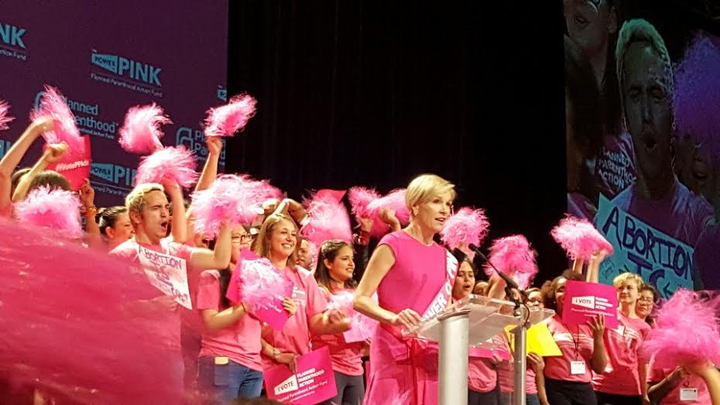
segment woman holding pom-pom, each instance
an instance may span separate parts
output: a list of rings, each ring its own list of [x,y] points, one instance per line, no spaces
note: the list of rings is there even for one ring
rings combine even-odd
[[[367,348],[365,342],[359,342],[347,343],[342,333],[333,335],[315,335],[312,339],[314,349],[327,346],[330,352],[337,390],[337,396],[322,404],[361,404],[364,398],[365,388],[363,377],[362,357]],[[343,311],[346,304],[352,306],[352,297],[355,291],[356,284],[353,278],[355,267],[353,250],[351,245],[341,240],[330,240],[322,243],[315,273],[315,278],[328,303]]]
[[[253,309],[248,303],[241,302],[233,305],[226,296],[232,273],[240,259],[242,249],[249,249],[249,235],[241,225],[232,230],[232,251],[230,265],[221,271],[211,270],[203,271],[198,286],[196,309],[200,311],[205,325],[205,330],[202,335],[202,348],[199,355],[198,386],[203,393],[213,393],[215,399],[227,402],[237,398],[252,398],[260,396],[263,380],[261,356],[262,326],[261,322],[249,312]],[[228,378],[224,381],[219,381],[220,374]]]
[[[296,367],[296,356],[311,352],[310,334],[329,334],[343,332],[349,328],[349,319],[345,318],[340,311],[328,310],[317,283],[310,272],[297,266],[295,262],[298,248],[298,228],[292,216],[298,212],[297,203],[284,201],[278,207],[275,212],[266,218],[254,243],[254,252],[259,256],[267,258],[273,265],[287,276],[294,283],[292,296],[285,299],[282,306],[291,314],[282,330],[265,328],[262,352],[264,368],[286,363],[294,372]]]
[[[405,339],[401,330],[414,327],[424,318],[428,318],[444,310],[451,298],[451,293],[457,271],[457,260],[445,249],[433,241],[434,236],[441,231],[451,213],[455,192],[452,184],[436,175],[426,174],[415,178],[407,188],[405,203],[410,212],[410,224],[405,228],[384,236],[371,258],[355,295],[354,306],[357,311],[381,322],[372,339],[371,352],[371,373],[364,403],[369,405],[382,404],[399,400],[409,404],[436,404],[438,400],[438,366],[437,347],[411,338]],[[371,297],[377,290],[378,304]]]
[[[562,356],[544,358],[545,362],[544,374],[546,391],[548,402],[553,405],[594,405],[598,403],[591,384],[592,372],[602,373],[607,365],[607,358],[603,336],[605,331],[604,320],[603,316],[595,317],[588,325],[576,326],[570,326],[564,323],[561,316],[563,309],[565,285],[568,280],[582,280],[582,275],[572,271],[567,271],[560,276],[543,286],[543,299],[545,307],[556,311],[556,315],[548,321],[548,328],[561,351]]]

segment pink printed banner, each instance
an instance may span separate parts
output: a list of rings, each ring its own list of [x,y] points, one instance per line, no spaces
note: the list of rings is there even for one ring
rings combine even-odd
[[[597,315],[605,315],[605,327],[612,330],[618,326],[617,313],[617,293],[614,287],[606,284],[591,283],[579,281],[567,281],[565,288],[562,318],[564,323],[568,325],[587,325],[588,320]]]
[[[70,184],[73,190],[77,190],[82,186],[86,179],[89,179],[92,159],[91,156],[90,136],[83,136],[85,146],[84,150],[77,153],[65,153],[58,162],[48,165],[47,169],[56,171],[66,177]]]
[[[324,347],[298,357],[296,373],[292,373],[287,365],[279,365],[264,369],[264,381],[268,398],[287,404],[298,405],[311,405],[319,403],[337,396],[337,390],[328,347]]]
[[[272,274],[273,278],[279,278],[283,281],[267,286],[267,295],[263,298],[262,302],[250,302],[253,306],[252,313],[261,321],[266,323],[273,328],[281,331],[290,314],[283,307],[282,302],[285,297],[289,298],[293,296],[293,282],[279,270],[271,266],[268,266],[269,261],[265,258],[260,257],[248,250],[242,250],[240,261],[232,275],[227,291],[226,296],[230,301],[236,303],[243,302],[242,285],[241,275],[245,272],[247,277],[252,273],[257,277],[253,277],[260,281],[263,272],[273,271],[277,274]]]

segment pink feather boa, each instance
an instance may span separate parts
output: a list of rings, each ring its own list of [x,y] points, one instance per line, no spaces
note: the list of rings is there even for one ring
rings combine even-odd
[[[514,235],[495,240],[490,248],[489,260],[498,270],[514,278],[517,283],[523,289],[527,288],[531,283],[538,271],[536,260],[537,252],[532,249],[528,240],[523,235]],[[484,271],[489,277],[494,274],[494,270],[490,265],[486,265]]]
[[[349,243],[352,241],[352,230],[349,215],[342,202],[337,200],[329,195],[320,195],[316,194],[311,200],[305,202],[306,207],[310,220],[308,224],[302,229],[302,233],[309,241],[318,246],[322,245],[324,241],[336,239],[342,240]]]
[[[79,209],[81,204],[77,196],[72,192],[43,186],[30,191],[25,200],[15,203],[14,208],[15,215],[20,222],[50,229],[68,238],[79,238],[83,235],[80,219]]]
[[[551,232],[552,236],[562,247],[573,260],[577,258],[589,260],[592,255],[601,250],[606,251],[611,256],[613,252],[613,247],[595,227],[592,223],[585,219],[580,219],[570,216],[562,220]]]
[[[166,147],[158,150],[142,159],[138,167],[135,182],[136,184],[159,183],[164,179],[174,180],[183,188],[187,189],[196,183],[199,175],[195,170],[196,164],[195,155],[182,145],[174,147]]]
[[[54,130],[43,133],[43,137],[48,144],[57,144],[64,142],[69,146],[68,156],[75,156],[83,154],[85,149],[85,142],[77,127],[75,117],[66,103],[65,99],[61,93],[57,89],[50,86],[45,86],[45,91],[41,97],[40,102],[40,107],[32,111],[30,117],[31,121],[46,117],[51,117],[54,122]]]
[[[655,366],[663,368],[673,368],[686,364],[709,361],[715,364],[720,364],[720,320],[717,315],[720,308],[720,296],[716,295],[711,299],[700,299],[697,293],[680,288],[660,309],[656,318],[657,327],[653,329],[641,349],[641,353],[648,359],[654,356]]]
[[[244,94],[233,97],[228,104],[208,110],[208,115],[205,122],[205,135],[209,137],[214,136],[231,137],[237,132],[243,130],[249,120],[256,114],[256,100],[251,96]]]
[[[259,181],[251,179],[248,175],[223,175],[218,177],[208,189],[199,191],[193,194],[191,207],[195,220],[194,225],[195,231],[207,237],[216,237],[223,222],[226,221],[233,226],[238,224],[249,225],[256,219],[263,202],[271,198],[278,198],[280,194],[279,190],[271,185],[266,181]]]
[[[15,118],[13,117],[8,116],[9,108],[10,108],[9,104],[5,101],[4,100],[0,100],[0,130],[6,130],[9,128],[7,124]]]
[[[478,209],[474,210],[470,208],[464,207],[457,211],[455,214],[448,218],[441,233],[441,240],[451,249],[455,249],[462,245],[467,246],[471,244],[479,246],[481,242],[487,235],[489,231],[489,223],[483,209]]]
[[[120,135],[119,142],[122,148],[129,152],[143,155],[152,153],[162,148],[160,139],[164,134],[160,127],[161,125],[170,124],[171,120],[165,115],[163,109],[153,102],[151,105],[131,107],[126,114],[124,125],[119,131]]]

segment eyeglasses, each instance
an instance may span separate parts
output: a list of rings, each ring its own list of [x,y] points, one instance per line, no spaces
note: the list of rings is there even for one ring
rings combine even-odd
[[[241,235],[233,235],[231,239],[233,243],[241,243],[252,240],[253,236],[248,234],[245,234]]]

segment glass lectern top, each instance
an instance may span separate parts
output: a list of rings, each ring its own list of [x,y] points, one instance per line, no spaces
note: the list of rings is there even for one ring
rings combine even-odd
[[[504,331],[508,325],[519,325],[527,319],[530,326],[554,315],[554,310],[534,309],[528,310],[527,306],[522,306],[516,310],[516,304],[512,302],[475,295],[471,295],[452,304],[445,310],[425,320],[413,328],[405,331],[404,335],[409,336],[413,335],[418,338],[436,342],[440,342],[441,330],[441,320],[456,315],[467,314],[469,321],[469,328],[468,345],[473,346],[482,345],[493,337]]]

